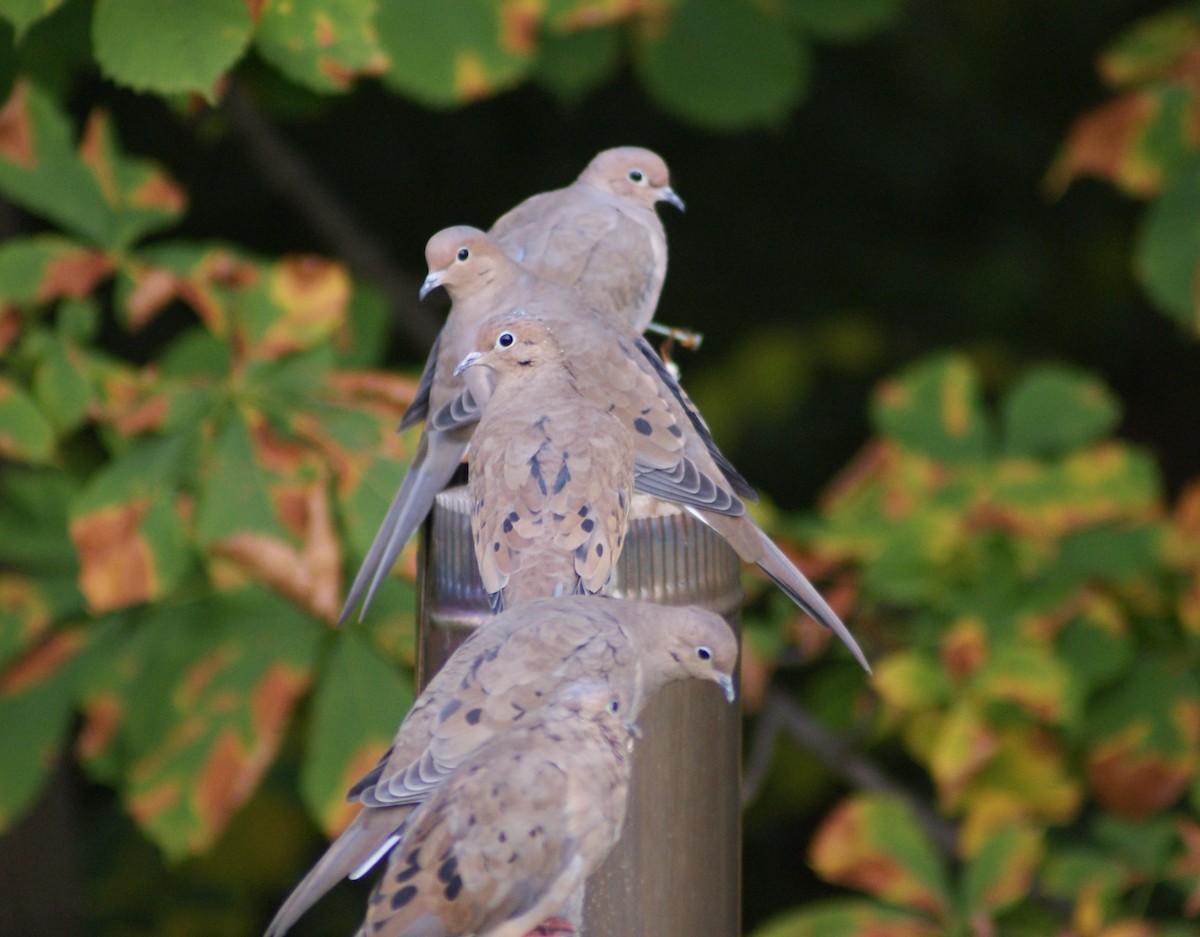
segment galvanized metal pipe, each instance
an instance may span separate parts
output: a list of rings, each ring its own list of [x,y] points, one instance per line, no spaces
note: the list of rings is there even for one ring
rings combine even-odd
[[[740,788],[741,729],[740,706],[730,706],[710,685],[687,681],[667,687],[652,701],[640,719],[644,734],[634,755],[634,781],[622,840],[588,882],[582,937],[633,937],[644,934],[696,937],[736,937],[740,932],[741,807]],[[639,496],[633,500],[626,543],[609,591],[615,596],[672,605],[700,605],[718,613],[738,629],[742,596],[737,556],[717,535],[675,506]],[[474,559],[466,488],[442,491],[423,533],[419,593],[418,681],[422,688],[460,642],[491,614]]]

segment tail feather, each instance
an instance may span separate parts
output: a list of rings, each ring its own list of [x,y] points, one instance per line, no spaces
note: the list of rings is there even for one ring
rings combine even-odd
[[[413,807],[396,807],[384,809],[364,809],[331,845],[283,903],[265,932],[265,937],[282,937],[308,909],[343,879],[351,877],[356,871],[361,873],[366,871],[365,865],[388,839],[402,832],[406,820]]]
[[[415,457],[350,588],[338,624],[344,623],[363,594],[361,617],[365,614],[379,586],[392,567],[401,551],[429,512],[439,491],[449,482],[467,447],[467,439],[458,434],[426,433],[422,438]]]
[[[694,515],[726,540],[745,561],[755,563],[802,609],[816,621],[833,631],[867,673],[872,672],[865,655],[845,625],[816,589],[757,524],[748,515],[736,516],[709,513],[693,510]]]

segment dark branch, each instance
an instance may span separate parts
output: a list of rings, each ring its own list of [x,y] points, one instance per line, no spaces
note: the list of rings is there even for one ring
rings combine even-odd
[[[784,732],[799,745],[809,751],[832,772],[857,789],[896,796],[907,804],[929,836],[943,853],[953,856],[956,852],[957,835],[954,825],[939,815],[917,796],[889,777],[878,767],[840,737],[823,726],[805,710],[776,688],[767,692],[746,770],[744,800],[749,801],[755,796],[765,776],[778,733]]]
[[[264,182],[285,198],[326,244],[330,252],[342,258],[356,275],[381,290],[396,315],[396,321],[407,340],[417,351],[426,352],[441,328],[438,318],[416,300],[420,282],[395,267],[380,244],[356,222],[347,206],[316,174],[303,156],[262,113],[240,86],[234,83],[224,98],[223,109]]]

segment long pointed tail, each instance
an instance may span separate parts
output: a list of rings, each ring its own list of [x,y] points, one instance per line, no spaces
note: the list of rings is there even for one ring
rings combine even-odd
[[[392,567],[401,551],[431,509],[437,494],[450,480],[467,447],[467,440],[456,434],[427,432],[422,438],[415,458],[399,489],[351,586],[339,619],[339,624],[344,623],[364,593],[360,618],[365,614],[379,586]]]
[[[832,630],[847,647],[858,662],[869,673],[873,672],[865,656],[855,639],[840,619],[816,589],[757,524],[748,515],[732,516],[692,510],[694,515],[725,539],[738,553],[743,560],[755,563],[801,608],[817,622]]]
[[[366,872],[364,866],[382,846],[401,833],[405,822],[413,807],[406,806],[381,809],[364,809],[331,845],[283,903],[265,932],[265,937],[282,937],[310,907],[341,881],[357,871]],[[376,861],[383,857],[381,853],[374,857]]]

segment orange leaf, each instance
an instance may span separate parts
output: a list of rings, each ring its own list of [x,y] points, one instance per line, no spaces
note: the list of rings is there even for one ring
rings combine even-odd
[[[130,502],[97,510],[70,523],[70,537],[80,557],[80,588],[92,612],[101,612],[130,605],[150,598],[156,593],[157,579],[153,555],[139,525],[150,507],[145,498]]]

